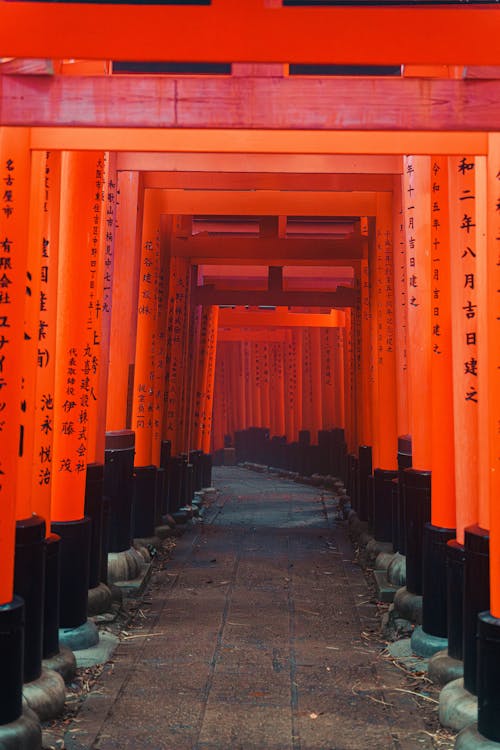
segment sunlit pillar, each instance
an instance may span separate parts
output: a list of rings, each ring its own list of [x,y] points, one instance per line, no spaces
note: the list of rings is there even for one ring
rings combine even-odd
[[[431,274],[430,296],[431,312],[430,328],[431,362],[431,418],[429,439],[431,450],[432,488],[431,497],[431,520],[424,525],[423,548],[423,579],[422,628],[417,628],[412,637],[413,648],[417,653],[426,654],[446,648],[448,635],[447,590],[446,580],[447,568],[447,543],[455,537],[454,435],[452,360],[452,321],[451,316],[449,200],[447,159],[433,155],[429,163],[430,175]]]
[[[464,563],[463,636],[464,685],[470,693],[476,693],[476,632],[478,611],[489,609],[488,558],[489,543],[486,472],[487,457],[481,453],[479,441],[480,425],[480,393],[479,380],[481,369],[479,341],[484,334],[485,319],[484,301],[479,294],[486,250],[486,166],[484,157],[465,156],[449,157],[451,298],[452,311],[453,402],[455,433],[456,536],[458,544],[463,546]]]
[[[500,512],[498,505],[500,494],[500,351],[498,343],[500,339],[500,137],[495,133],[488,136],[487,229],[486,263],[479,263],[481,271],[486,270],[485,284],[480,287],[480,304],[485,323],[481,328],[480,354],[481,370],[485,372],[481,384],[481,398],[488,416],[487,435],[487,459],[486,480],[489,503],[490,543],[490,609],[479,614],[478,631],[478,680],[477,684],[478,704],[478,731],[483,738],[500,743],[500,730],[498,722],[500,707],[500,696],[498,688],[498,675],[500,664]]]
[[[18,355],[22,351],[24,332],[24,310],[26,283],[30,182],[30,129],[15,129],[0,127],[0,176],[3,184],[0,193],[0,380],[0,539],[0,621],[3,634],[0,644],[3,672],[0,694],[0,725],[5,725],[17,720],[22,714],[23,650],[24,605],[22,599],[14,595],[14,565],[17,469],[21,418],[21,397],[22,357]]]
[[[96,629],[87,622],[87,593],[89,581],[90,541],[91,523],[84,511],[86,474],[89,438],[89,402],[97,398],[97,363],[94,358],[94,332],[90,312],[95,301],[94,275],[95,249],[99,244],[99,221],[95,215],[96,172],[103,157],[102,152],[62,152],[61,181],[56,349],[52,494],[52,529],[61,536],[62,571],[61,588],[61,629],[88,629],[90,642],[98,637]],[[98,232],[97,236],[92,232],[96,226]]]

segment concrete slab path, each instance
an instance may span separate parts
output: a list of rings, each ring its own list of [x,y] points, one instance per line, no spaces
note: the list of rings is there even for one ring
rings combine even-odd
[[[179,541],[172,560],[152,577],[142,628],[122,643],[64,738],[67,750],[388,750],[426,750],[435,747],[415,697],[408,692],[404,674],[380,654],[383,646],[374,636],[378,626],[375,609],[362,571],[353,560],[353,551],[331,495],[320,490],[237,467],[225,467],[213,471],[218,497],[206,519],[188,531]]]

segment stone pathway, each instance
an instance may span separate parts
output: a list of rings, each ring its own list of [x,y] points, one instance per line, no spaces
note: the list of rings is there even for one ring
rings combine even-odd
[[[214,470],[214,484],[219,491],[215,504],[203,522],[192,528],[180,539],[171,562],[154,576],[143,612],[143,627],[122,643],[64,739],[68,750],[302,750],[428,750],[435,747],[418,700],[408,690],[405,675],[381,654],[382,646],[376,639],[377,617],[363,573],[353,561],[353,553],[342,523],[337,522],[335,500],[319,490],[237,467],[225,467]]]

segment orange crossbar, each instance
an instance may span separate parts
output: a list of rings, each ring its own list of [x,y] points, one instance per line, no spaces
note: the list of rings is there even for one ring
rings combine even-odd
[[[0,45],[3,56],[133,60],[164,60],[168,50],[168,59],[179,61],[288,62],[355,64],[465,64],[486,65],[498,63],[498,39],[500,28],[500,10],[496,6],[471,7],[389,7],[327,7],[303,8],[269,7],[261,0],[248,0],[236,3],[232,0],[214,0],[210,7],[196,7],[20,2],[0,3]]]

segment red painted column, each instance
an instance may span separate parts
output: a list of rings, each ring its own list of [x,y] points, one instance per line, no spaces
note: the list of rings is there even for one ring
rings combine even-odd
[[[407,436],[410,431],[410,405],[408,395],[408,347],[408,317],[407,260],[406,229],[402,190],[402,176],[394,176],[393,203],[394,271],[394,308],[396,365],[397,427],[398,436]]]
[[[138,173],[119,171],[117,176],[116,189],[116,228],[113,252],[113,271],[111,295],[112,304],[110,335],[109,370],[107,394],[106,430],[111,431],[121,431],[131,427],[131,396],[135,353],[141,244],[143,193]]]
[[[187,360],[187,342],[189,319],[190,262],[173,255],[170,265],[169,294],[167,326],[167,397],[164,421],[163,436],[172,441],[172,455],[177,454],[185,449],[185,439],[186,427],[185,423],[187,376],[186,364]]]
[[[479,519],[478,494],[478,331],[479,312],[477,294],[476,199],[476,163],[473,155],[449,158],[450,202],[450,223],[451,298],[453,322],[452,331],[455,437],[456,520],[457,540],[464,544],[464,529],[471,524],[477,524]]]
[[[89,319],[89,311],[94,299],[93,242],[95,184],[97,164],[102,160],[102,153],[81,153],[65,152],[62,156],[61,181],[61,208],[57,326],[57,352],[55,382],[54,436],[54,467],[52,491],[52,512],[54,520],[63,522],[83,519],[84,512],[85,472],[89,438],[88,425],[88,402],[96,399],[95,378],[97,363],[93,360],[94,331]]]
[[[158,290],[160,235],[159,225],[161,208],[159,204],[157,192],[152,190],[145,193],[141,249],[135,364],[132,411],[132,424],[136,437],[136,445],[135,466],[141,467],[152,465],[152,440],[154,404],[153,399],[155,375],[155,367],[154,352],[156,344],[156,329],[155,324]]]
[[[216,369],[218,318],[219,310],[218,306],[210,306],[208,315],[207,346],[206,357],[207,361],[202,410],[202,441],[201,448],[204,453],[208,453],[210,448],[213,419],[215,377]],[[232,390],[231,397],[234,401],[235,396],[234,381],[232,381]],[[235,353],[233,345],[231,353],[232,360],[234,359]]]
[[[431,423],[432,473],[431,523],[436,527],[454,529],[456,520],[455,505],[454,415],[453,410],[452,343],[451,286],[451,267],[449,255],[450,238],[448,184],[448,160],[443,157],[434,156],[431,160],[431,252],[432,285],[431,289],[432,309],[431,325],[432,337],[432,419]]]
[[[34,399],[35,425],[32,455],[33,469],[29,473],[31,484],[32,510],[46,520],[46,531],[50,532],[51,510],[51,492],[53,465],[53,426],[56,349],[58,259],[59,237],[59,215],[61,164],[61,154],[57,152],[39,152],[32,155],[32,170],[37,172],[37,179],[43,187],[43,201],[31,205],[37,215],[32,224],[32,232],[28,251],[33,254],[33,268],[38,280],[35,341],[40,351],[40,358],[37,352],[37,366]]]
[[[335,388],[333,358],[333,329],[329,328],[320,328],[320,335],[321,357],[321,378],[323,413],[323,428],[330,430],[335,426],[335,415],[334,411],[335,405]]]
[[[487,375],[487,402],[488,424],[488,471],[487,469],[490,522],[490,607],[492,615],[496,618],[500,618],[500,509],[497,501],[500,496],[500,350],[498,344],[500,340],[500,137],[496,134],[489,134],[488,170],[487,279],[486,295],[487,295],[485,316],[487,323],[486,335],[487,353],[485,368]]]
[[[95,280],[100,240],[100,221],[96,205],[96,178],[103,162],[103,152],[63,152],[61,159],[61,183],[57,319],[57,341],[54,396],[54,428],[52,494],[52,528],[62,539],[61,627],[68,628],[85,624],[87,615],[87,594],[89,575],[91,521],[85,514],[85,492],[92,402],[97,401],[97,373],[99,364],[94,349],[96,343],[92,315],[96,298]]]
[[[7,604],[13,600],[14,550],[16,506],[17,468],[21,418],[21,399],[22,357],[18,356],[22,349],[23,343],[28,234],[28,218],[30,174],[29,129],[14,129],[1,127],[0,132],[0,172],[2,183],[0,206],[0,257],[1,261],[0,288],[0,432],[1,441],[0,478],[0,536],[2,540],[0,547],[0,604]]]
[[[407,589],[412,594],[421,595],[423,587],[422,564],[425,524],[429,523],[431,511],[430,490],[432,458],[431,443],[432,408],[430,387],[432,347],[431,338],[431,184],[430,157],[410,156],[404,158],[404,191],[407,252],[407,283],[408,339],[410,346],[408,357],[409,371],[410,428],[412,441],[412,469],[404,470],[402,487],[406,513],[407,541]]]

